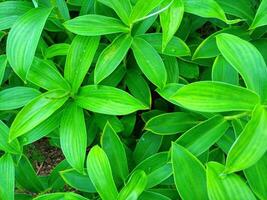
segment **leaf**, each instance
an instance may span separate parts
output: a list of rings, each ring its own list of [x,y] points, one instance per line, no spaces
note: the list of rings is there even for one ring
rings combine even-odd
[[[267,2],[266,0],[262,0],[259,7],[258,8],[257,12],[253,21],[250,27],[250,29],[254,29],[259,27],[267,25],[267,16],[266,12],[267,8]]]
[[[60,200],[58,199],[67,200],[88,200],[88,199],[82,196],[72,192],[64,192],[60,193],[56,193],[44,194],[36,197],[32,200]]]
[[[60,174],[61,176],[67,184],[76,189],[83,192],[93,193],[97,192],[96,191],[92,182],[86,173],[86,175],[85,175],[78,173],[76,170],[72,169],[67,169],[69,170],[60,171]]]
[[[267,130],[266,126],[267,118],[267,111],[263,106],[257,105],[253,111],[251,120],[247,123],[243,131],[236,140],[232,146],[227,156],[225,173],[229,173],[245,169],[253,165],[263,156],[267,149],[266,140],[267,142]]]
[[[214,112],[237,111],[243,111],[241,110],[248,111],[253,110],[254,106],[259,103],[259,98],[256,94],[249,90],[241,87],[235,86],[228,84],[219,82],[201,81],[202,82],[197,82],[189,84],[185,86],[178,90],[176,94],[173,95],[170,99],[174,101],[176,104],[189,109],[202,112]],[[246,101],[243,100],[246,99]]]
[[[0,55],[0,85],[2,85],[3,79],[4,77],[7,64],[7,59],[6,55]]]
[[[35,57],[28,73],[27,80],[28,80],[38,86],[47,90],[61,89],[64,90],[69,91],[70,87],[68,83],[62,76],[59,71],[54,67],[56,66],[51,65],[48,61],[39,59],[40,58]]]
[[[83,15],[67,21],[63,24],[66,28],[69,31],[79,35],[88,36],[96,36],[109,34],[116,33],[122,33],[120,32],[128,33],[130,29],[126,26],[119,20],[115,18],[103,16],[101,15],[91,14],[87,14],[89,15]]]
[[[45,50],[45,58],[52,58],[56,56],[62,56],[67,55],[70,47],[70,45],[66,43],[58,43],[60,44],[56,44],[52,45]]]
[[[115,180],[119,180],[119,182],[124,182],[126,179],[129,173],[127,159],[125,150],[123,144],[115,131],[112,127],[108,121],[106,125],[105,125],[101,139],[101,145],[107,156],[109,160],[113,174]]]
[[[131,2],[130,0],[119,1],[113,0],[100,0],[98,1],[109,7],[113,9],[120,18],[126,25],[129,24],[129,17],[132,11],[132,7]]]
[[[267,153],[265,153],[259,161],[249,168],[247,168],[244,172],[250,186],[253,191],[259,198],[263,200],[267,198],[267,182],[265,176],[267,172],[267,165],[266,167],[267,159]]]
[[[77,104],[83,108],[94,112],[110,115],[124,115],[129,114],[138,110],[142,110],[147,109],[147,107],[141,103],[141,102],[122,90],[113,87],[107,86],[101,86],[89,85],[81,88],[79,93],[76,99]]]
[[[61,148],[66,159],[72,167],[78,171],[78,172],[83,173],[84,169],[84,163],[86,154],[87,140],[87,135],[85,121],[83,111],[83,109],[79,107],[74,103],[71,103],[65,107],[62,116],[60,124],[60,142]]]
[[[20,78],[25,81],[30,67],[33,61],[35,52],[44,26],[47,19],[51,11],[51,8],[36,8],[29,11],[20,17],[15,23],[12,27],[9,33],[7,40],[7,57],[10,64],[13,69]]]
[[[128,182],[122,189],[119,194],[117,199],[120,200],[137,200],[138,198],[145,189],[146,187],[147,181],[147,177],[144,171],[140,170],[136,170],[131,176]]]
[[[205,121],[200,123],[192,128],[186,132],[176,140],[176,143],[183,146],[193,154],[196,156],[200,155],[206,151],[224,135],[229,126],[228,122],[225,120],[223,116],[217,115]]]
[[[34,99],[23,108],[16,116],[10,128],[9,139],[10,141],[28,132],[41,123],[54,113],[57,110],[67,101],[68,97],[66,92],[65,91],[57,90],[53,90],[48,92],[47,92]]]
[[[155,85],[159,88],[163,88],[165,86],[167,79],[167,73],[163,62],[161,58],[153,47],[147,42],[143,39],[139,37],[135,37],[132,46],[133,53],[139,67],[146,77]]]
[[[108,47],[104,49],[104,50],[100,55],[97,62],[94,73],[94,82],[95,84],[99,84],[102,80],[109,76],[117,67],[119,65],[126,55],[128,51],[131,46],[133,39],[130,34],[122,34],[115,38],[115,39]]]
[[[81,85],[90,67],[99,44],[100,37],[89,37],[81,36],[77,35],[73,40],[70,47],[69,51],[67,55],[66,62],[64,70],[64,76],[69,83],[71,84],[73,93],[76,93]]]
[[[9,132],[9,128],[5,125],[7,124],[3,123],[0,119],[0,150],[4,151],[8,153],[15,154],[21,154],[22,152],[22,147],[21,149],[20,144],[17,139],[16,139],[9,143],[8,140]]]
[[[177,144],[173,143],[172,144],[171,153],[171,157],[174,176],[175,185],[180,195],[183,200],[191,199],[202,200],[208,199],[208,196],[206,186],[205,168],[204,167],[197,158],[192,155],[188,150]],[[193,185],[191,184],[194,183]]]
[[[179,81],[179,68],[178,63],[176,58],[171,56],[164,56],[164,59],[163,59],[167,73],[167,83],[178,83]]]
[[[138,199],[141,200],[149,200],[153,199],[162,200],[171,200],[171,199],[165,196],[158,193],[148,191],[144,191],[140,196]]]
[[[12,158],[13,157],[9,154],[4,154],[0,159],[0,198],[3,199],[14,200],[15,181],[15,171],[14,164]]]
[[[37,90],[32,88],[27,87],[17,86],[18,87],[14,87],[3,90],[0,93],[0,110],[10,110],[17,109],[22,107],[35,98],[39,96],[40,96],[41,93]]]
[[[207,184],[208,194],[210,199],[218,200],[239,199],[249,199],[253,200],[256,199],[251,191],[244,181],[237,175],[236,174],[222,175],[220,174],[224,171],[224,166],[218,163],[214,162],[209,162],[207,165],[207,172],[206,170],[207,178]]]
[[[248,88],[258,93],[262,99],[263,102],[267,100],[267,82],[266,78],[267,74],[267,68],[263,58],[259,51],[253,45],[246,41],[239,38],[239,37],[223,33],[225,34],[220,34],[216,36],[216,41],[219,49],[225,59],[240,73],[244,80]],[[253,78],[257,76],[257,79]]]
[[[174,35],[178,29],[182,20],[184,12],[184,5],[182,0],[173,0],[172,3],[169,8],[160,14],[160,23],[162,27],[163,37],[162,45],[162,49],[163,51],[166,49],[167,45]],[[161,5],[163,8],[169,4],[169,1],[165,0]]]
[[[94,146],[90,151],[87,160],[87,168],[88,174],[96,190],[99,194],[102,200],[116,200],[118,195],[118,192],[113,179],[111,169],[108,158],[104,151],[98,146]]]
[[[144,129],[160,135],[170,135],[185,131],[197,124],[198,122],[193,116],[187,113],[181,112],[174,112],[172,113],[166,113],[159,115],[156,116],[150,119],[146,124]]]

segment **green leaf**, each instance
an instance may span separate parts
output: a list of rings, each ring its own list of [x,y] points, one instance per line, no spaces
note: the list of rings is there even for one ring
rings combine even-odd
[[[189,109],[202,112],[213,112],[236,111],[243,111],[241,110],[248,111],[253,110],[254,106],[259,103],[259,98],[256,94],[249,90],[241,87],[235,86],[229,84],[218,82],[203,81],[199,82],[195,82],[187,85],[178,90],[179,91],[170,98],[170,99],[174,101],[176,104]],[[246,99],[246,101],[243,100]]]
[[[4,154],[0,159],[0,199],[13,200],[14,200],[15,181],[15,171],[14,164],[12,158],[13,157],[9,154]]]
[[[253,111],[251,120],[247,123],[243,131],[239,136],[231,148],[229,153],[227,157],[225,173],[229,173],[245,169],[253,165],[263,156],[267,149],[266,140],[267,142],[267,111],[264,107],[259,105],[255,107],[254,111]]]
[[[265,177],[267,172],[267,164],[266,166],[267,160],[267,154],[266,152],[259,161],[255,164],[249,168],[247,168],[244,172],[250,186],[253,191],[259,198],[263,200],[267,198],[267,181]]]
[[[58,199],[63,200],[88,200],[88,199],[82,196],[72,192],[66,192],[62,193],[56,193],[44,194],[36,197],[32,200],[60,200]]]
[[[187,113],[181,112],[174,112],[172,113],[166,113],[159,115],[156,116],[150,119],[146,124],[144,129],[160,135],[170,135],[185,131],[197,124],[198,122],[192,115]]]
[[[94,37],[76,36],[73,40],[70,47],[69,51],[67,55],[66,62],[64,70],[64,76],[69,83],[71,84],[73,93],[76,93],[81,85],[85,76],[89,69],[99,44],[100,37]]]
[[[12,27],[9,33],[7,41],[7,57],[10,64],[13,69],[20,78],[25,81],[30,67],[33,61],[35,52],[44,26],[47,19],[51,11],[51,8],[36,8],[29,11],[20,17],[15,23]]]
[[[132,11],[132,7],[131,2],[130,0],[119,1],[113,0],[97,0],[100,2],[109,7],[113,9],[120,18],[125,24],[129,24],[129,18]]]
[[[7,124],[3,123],[0,119],[0,150],[4,151],[8,153],[14,154],[18,154],[22,153],[22,148],[21,148],[19,143],[17,139],[16,139],[9,143],[8,140],[9,132],[9,128],[5,125]]]
[[[224,169],[224,166],[218,163],[214,162],[209,162],[207,165],[207,169],[206,173],[207,179],[207,186],[208,194],[210,199],[219,200],[240,199],[247,199],[254,200],[256,199],[251,191],[244,181],[238,175],[234,174],[224,175],[223,177],[222,173]]]
[[[34,99],[23,108],[16,116],[10,128],[9,139],[10,141],[26,133],[31,130],[45,120],[50,116],[57,110],[67,101],[68,97],[66,92],[65,91],[57,90],[54,90],[47,92]]]
[[[217,115],[195,126],[191,129],[186,132],[176,140],[176,143],[183,146],[193,154],[196,156],[200,155],[206,151],[224,135],[229,126],[228,122],[225,120],[223,116]]]
[[[70,87],[68,83],[62,76],[55,66],[54,66],[50,63],[48,61],[39,59],[40,58],[35,57],[28,73],[27,80],[28,80],[36,85],[45,89],[48,90],[60,89],[68,91],[70,90]]]
[[[149,200],[153,199],[160,200],[171,200],[171,199],[165,196],[158,193],[147,191],[146,191],[142,193],[138,199],[139,200]]]
[[[52,45],[45,50],[45,58],[52,58],[56,56],[63,56],[67,55],[70,47],[70,45],[66,43],[58,43],[60,44],[56,44]]]
[[[141,102],[122,90],[113,87],[107,86],[103,86],[87,85],[89,86],[82,87],[76,99],[77,104],[83,108],[95,112],[110,115],[124,115],[129,114],[138,110],[142,110],[147,109],[147,107],[141,103]]]
[[[171,157],[174,176],[174,179],[176,187],[180,195],[183,200],[191,200],[189,199],[203,200],[208,199],[208,196],[206,186],[205,168],[204,167],[198,159],[191,154],[188,150],[177,144],[173,143],[172,144],[171,153]]]
[[[128,182],[122,189],[119,194],[117,199],[120,200],[136,200],[140,198],[138,198],[145,189],[146,187],[147,181],[147,177],[144,171],[140,170],[136,170],[131,176]]]
[[[117,67],[119,65],[126,55],[128,51],[131,46],[133,39],[130,34],[122,34],[115,38],[115,40],[108,46],[104,50],[100,55],[97,62],[94,73],[94,82],[95,84],[99,84],[102,80],[109,76]]]
[[[267,6],[267,0],[262,0],[256,14],[252,24],[251,23],[250,29],[254,29],[259,27],[267,25],[267,12],[266,14]]]
[[[115,18],[103,16],[102,15],[88,14],[90,15],[86,15],[80,16],[65,22],[63,25],[65,26],[67,30],[76,34],[86,36],[94,36],[110,34],[115,33],[125,32],[125,33],[129,32],[129,28],[126,26],[119,20]]]
[[[267,68],[264,60],[262,56],[258,50],[253,45],[246,41],[236,36],[228,34],[223,33],[216,36],[216,41],[219,49],[222,54],[227,61],[240,73],[244,80],[248,88],[258,93],[262,99],[263,102],[267,100],[267,82],[266,78],[267,74]],[[251,67],[245,67],[249,65]]]
[[[112,127],[108,121],[104,128],[102,137],[101,138],[101,145],[103,149],[108,157],[111,167],[113,174],[115,180],[119,180],[119,182],[124,182],[126,179],[129,173],[127,159],[124,147],[119,137],[115,131]]]
[[[184,12],[184,5],[182,0],[173,0],[172,3],[167,10],[166,10],[160,14],[160,23],[162,27],[163,37],[162,45],[162,49],[163,51],[166,49],[167,45],[174,35],[178,29],[182,20]],[[169,5],[169,0],[165,0],[161,5],[163,8]]]
[[[5,55],[0,55],[0,85],[2,85],[3,79],[4,77],[7,64],[7,56]]]
[[[165,86],[167,79],[167,73],[163,62],[161,58],[154,48],[147,42],[143,39],[139,37],[135,37],[132,45],[132,49],[134,54],[134,56],[141,70],[148,79],[155,85],[159,88],[163,88]]]
[[[0,110],[10,110],[17,109],[22,107],[35,98],[39,96],[40,96],[41,93],[37,90],[32,88],[27,87],[17,86],[18,87],[14,87],[3,90],[0,93]]]
[[[96,190],[99,194],[102,200],[116,200],[118,195],[118,192],[114,182],[110,165],[108,158],[104,151],[98,146],[94,146],[90,151],[87,160],[87,168],[88,174]]]
[[[87,140],[87,135],[85,121],[83,111],[83,109],[79,107],[74,103],[72,103],[67,105],[63,112],[60,125],[60,142],[61,148],[66,159],[72,167],[78,171],[78,172],[83,173],[84,169],[84,163],[86,154]]]
[[[167,73],[167,83],[178,83],[179,81],[179,68],[178,63],[176,58],[171,56],[164,56],[163,60],[164,62]]]
[[[87,174],[85,175],[82,174],[77,172],[76,170],[72,169],[67,169],[69,170],[60,171],[60,174],[63,179],[67,184],[76,189],[83,192],[93,193],[97,192],[96,191],[92,182]]]

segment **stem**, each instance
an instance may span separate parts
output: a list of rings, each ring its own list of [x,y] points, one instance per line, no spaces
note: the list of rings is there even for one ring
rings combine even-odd
[[[250,113],[248,112],[244,112],[234,115],[228,116],[224,116],[224,119],[227,120],[232,120],[236,119],[241,118],[248,115]]]

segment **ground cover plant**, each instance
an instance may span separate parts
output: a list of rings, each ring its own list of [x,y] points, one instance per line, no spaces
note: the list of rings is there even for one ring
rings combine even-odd
[[[242,200],[267,199],[267,7],[267,0],[67,0],[31,0],[16,1],[0,1],[0,200],[84,200],[89,199],[116,200]]]

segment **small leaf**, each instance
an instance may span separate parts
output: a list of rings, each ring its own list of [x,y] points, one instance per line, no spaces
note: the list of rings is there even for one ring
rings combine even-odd
[[[96,36],[122,32],[126,33],[129,32],[129,28],[126,26],[119,20],[115,18],[103,16],[102,15],[88,14],[90,15],[86,15],[80,16],[65,22],[63,25],[65,26],[67,30],[76,34],[86,36]]]
[[[240,199],[245,199],[256,200],[256,199],[251,191],[244,181],[238,175],[234,174],[224,175],[223,177],[222,173],[224,169],[224,166],[218,163],[214,162],[209,162],[207,165],[207,169],[206,173],[207,179],[207,184],[208,194],[210,199],[219,200]]]
[[[171,200],[171,199],[165,196],[158,193],[147,191],[146,191],[142,193],[138,199],[139,200],[149,200],[153,199],[160,200]]]
[[[67,55],[68,51],[69,51],[70,45],[66,43],[60,43],[52,45],[45,50],[45,58],[52,58],[56,56],[63,56]]]
[[[23,15],[18,19],[12,27],[8,35],[6,52],[8,60],[10,64],[13,69],[21,79],[25,81],[28,72],[31,65],[33,61],[35,52],[44,26],[47,19],[52,9],[44,8],[34,8]]]
[[[106,48],[104,50],[100,55],[97,62],[95,69],[94,75],[94,79],[95,85],[99,83],[113,72],[121,62],[126,55],[128,51],[131,46],[133,39],[130,34],[124,34],[120,35]]]
[[[251,23],[250,29],[254,29],[259,27],[267,25],[267,12],[266,14],[267,6],[267,0],[262,0],[256,14],[252,24]]]
[[[107,86],[103,86],[87,85],[89,86],[82,87],[76,99],[77,104],[83,108],[94,112],[110,115],[124,115],[129,114],[138,110],[142,110],[147,109],[147,107],[141,103],[141,102],[122,90],[112,87]]]
[[[225,173],[229,173],[245,169],[253,165],[263,156],[267,149],[267,142],[266,144],[267,138],[267,111],[264,107],[259,105],[260,106],[256,106],[253,112],[251,120],[248,122],[243,131],[239,136],[231,148],[229,153],[227,157]]]
[[[82,196],[72,192],[65,192],[61,193],[56,193],[44,194],[36,197],[32,200],[60,200],[58,199],[67,200],[88,200],[88,199]]]
[[[155,85],[159,88],[163,88],[165,86],[167,79],[167,73],[163,62],[161,58],[154,48],[147,42],[143,39],[139,37],[135,37],[132,46],[132,51],[133,49],[134,56],[141,70],[148,79]]]
[[[203,112],[213,112],[236,111],[249,111],[253,109],[259,102],[259,98],[256,94],[249,90],[241,87],[235,86],[229,84],[218,82],[202,81],[200,82],[195,82],[187,85],[178,90],[176,94],[175,94],[170,98],[175,104],[180,105],[188,109]],[[243,100],[246,99],[246,101]]]
[[[208,200],[208,196],[206,186],[205,168],[204,167],[199,160],[195,157],[186,149],[181,146],[174,143],[172,143],[171,154],[172,164],[174,176],[174,179],[176,187],[180,195],[183,200],[191,200],[189,199],[203,200],[207,199]]]
[[[110,165],[108,158],[104,151],[98,146],[94,146],[90,151],[87,160],[87,168],[88,174],[96,190],[99,194],[102,200],[116,200],[118,195],[118,192],[114,182]]]

